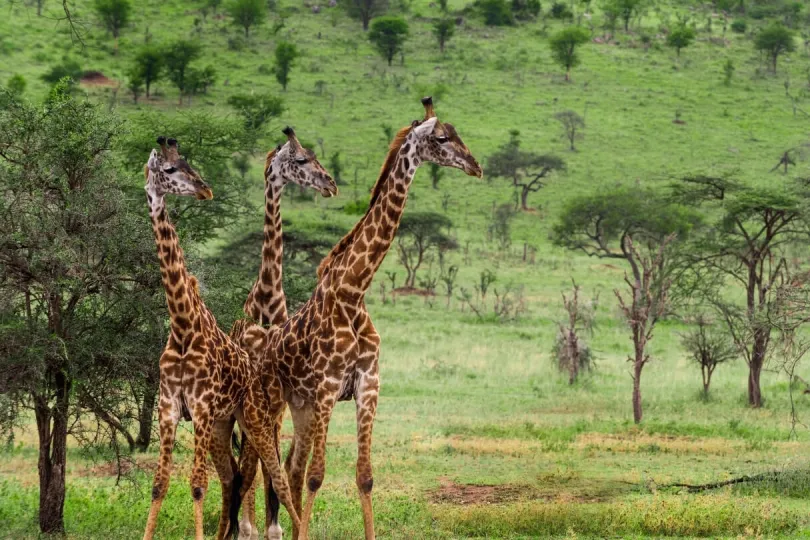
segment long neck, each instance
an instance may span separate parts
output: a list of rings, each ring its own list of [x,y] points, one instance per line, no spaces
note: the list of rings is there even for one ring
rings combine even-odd
[[[356,228],[350,245],[337,263],[338,270],[333,277],[336,290],[352,296],[362,296],[368,289],[376,272],[379,268],[388,252],[396,235],[405,206],[409,188],[416,170],[421,162],[414,149],[414,145],[407,142],[400,149],[393,165],[388,170],[387,178],[381,179],[380,190],[372,202],[368,211]]]
[[[199,300],[197,293],[196,280],[188,274],[183,254],[175,228],[168,217],[163,196],[149,190],[146,195],[150,206],[150,214],[160,265],[162,280],[166,296],[171,325],[171,331],[178,343],[183,343],[185,338],[192,330],[199,316]]]
[[[279,325],[287,320],[286,300],[282,283],[282,261],[283,257],[282,224],[280,212],[280,202],[284,184],[271,177],[267,179],[265,193],[265,217],[263,231],[263,242],[260,272],[244,306],[244,313],[262,325]]]

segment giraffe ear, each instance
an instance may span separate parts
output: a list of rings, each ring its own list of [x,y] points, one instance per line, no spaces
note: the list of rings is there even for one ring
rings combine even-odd
[[[417,137],[422,138],[432,133],[435,127],[437,122],[437,118],[435,116],[424,121],[419,125],[415,127],[413,131]]]
[[[157,149],[153,149],[150,154],[147,164],[148,169],[151,171],[158,171],[160,167],[159,162]]]

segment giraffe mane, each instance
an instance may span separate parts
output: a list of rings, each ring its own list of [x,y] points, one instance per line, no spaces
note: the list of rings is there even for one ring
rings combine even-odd
[[[389,147],[389,151],[383,164],[378,178],[372,190],[368,208],[365,214],[345,236],[336,244],[319,265],[316,273],[319,280],[329,268],[334,260],[347,250],[352,244],[355,236],[364,222],[365,218],[370,212],[379,195],[382,190],[383,185],[388,177],[393,167],[398,153],[414,126],[406,126],[398,131],[395,136]]]
[[[263,172],[266,180],[266,178],[268,169],[277,152],[278,148],[273,148],[267,153],[265,163],[264,171]]]

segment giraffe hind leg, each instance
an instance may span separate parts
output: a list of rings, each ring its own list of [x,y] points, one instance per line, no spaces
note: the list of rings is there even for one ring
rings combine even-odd
[[[172,452],[176,434],[176,430],[180,417],[179,406],[171,397],[164,394],[161,398],[159,406],[159,430],[160,444],[158,466],[153,483],[152,500],[143,539],[152,540],[157,524],[157,518],[164,499],[167,493],[171,471],[172,461]]]

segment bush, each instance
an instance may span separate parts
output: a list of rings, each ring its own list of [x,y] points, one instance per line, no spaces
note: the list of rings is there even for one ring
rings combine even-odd
[[[9,92],[18,97],[24,93],[27,83],[24,77],[20,74],[16,74],[8,79],[7,86]]]
[[[65,77],[69,77],[73,83],[77,83],[81,78],[83,72],[80,65],[77,61],[66,59],[61,64],[54,66],[45,74],[41,77],[46,83],[55,84]]]
[[[747,29],[747,22],[742,19],[735,19],[731,24],[731,30],[736,33],[740,34],[744,34]]]
[[[515,18],[521,20],[528,20],[536,18],[539,14],[541,9],[541,5],[539,0],[511,0],[511,9]]]
[[[560,2],[555,2],[552,6],[550,11],[552,18],[559,20],[573,20],[573,14],[567,4]]]
[[[501,26],[514,24],[513,18],[511,10],[505,0],[479,0],[479,8],[484,19],[485,24],[489,26]]]

